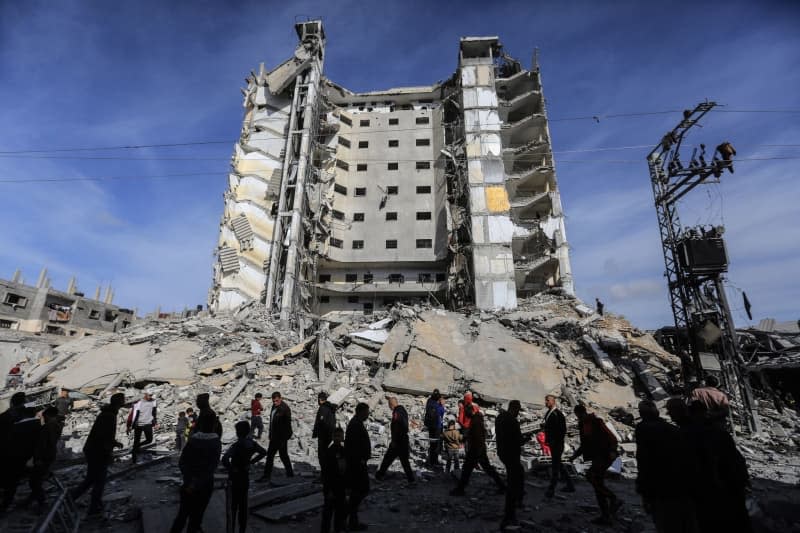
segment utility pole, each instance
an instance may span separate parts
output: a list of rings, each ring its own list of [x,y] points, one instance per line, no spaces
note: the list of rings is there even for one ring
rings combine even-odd
[[[705,144],[694,150],[686,165],[679,156],[685,135],[717,104],[709,101],[698,104],[694,109],[684,111],[684,118],[674,129],[667,133],[647,157],[661,239],[671,306],[677,333],[676,339],[683,365],[682,374],[685,388],[689,387],[706,372],[718,372],[731,398],[731,414],[737,416],[743,427],[754,433],[761,430],[748,380],[723,285],[723,276],[728,268],[728,259],[723,238],[724,226],[682,228],[677,211],[677,202],[701,183],[719,183],[722,173],[726,170],[733,174],[732,156],[736,154],[729,142],[724,142],[715,149],[710,162],[706,160]]]

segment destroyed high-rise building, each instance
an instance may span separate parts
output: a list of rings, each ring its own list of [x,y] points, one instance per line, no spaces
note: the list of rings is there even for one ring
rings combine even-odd
[[[235,148],[225,201],[209,303],[212,309],[227,310],[253,299],[264,302],[286,322],[298,310],[318,315],[333,311],[371,311],[399,300],[428,299],[453,307],[471,303],[482,309],[514,309],[518,298],[556,285],[573,294],[569,255],[538,66],[528,70],[504,52],[497,36],[461,38],[458,69],[450,79],[433,85],[355,93],[322,76],[326,38],[320,20],[296,24],[300,41],[293,56],[272,70],[252,72],[243,91],[245,112],[241,137]]]

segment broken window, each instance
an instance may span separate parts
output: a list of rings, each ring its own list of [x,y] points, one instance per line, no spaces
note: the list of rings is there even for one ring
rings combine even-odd
[[[331,281],[331,274],[320,274],[318,278],[319,282],[322,283],[326,283]]]
[[[431,193],[431,186],[417,186],[416,189],[416,193],[419,194],[427,194]]]
[[[344,170],[349,170],[349,164],[341,159],[337,159],[336,163],[336,167],[340,168]]]
[[[363,213],[354,213],[353,216],[353,221],[356,222],[363,222],[365,219],[365,214]]]
[[[355,249],[363,249],[364,247],[364,240],[353,240],[352,243],[352,248]]]
[[[373,311],[373,303],[369,302],[365,302],[364,304],[363,302],[363,313],[366,315],[372,315]]]
[[[89,315],[89,319],[99,319],[100,317],[100,312],[97,310],[90,310]]]
[[[366,148],[368,148],[369,144],[369,142],[367,141],[359,141],[358,146],[359,149]]]
[[[431,212],[417,212],[416,215],[416,220],[431,220]]]
[[[367,284],[371,284],[373,281],[373,274],[369,273],[365,273],[363,276],[363,283]]]
[[[367,164],[363,163],[359,164],[357,164],[357,171],[361,172],[362,171],[367,171]]]
[[[347,188],[344,186],[337,183],[335,183],[334,186],[334,190],[335,192],[343,195],[347,195]]]
[[[345,281],[349,283],[353,283],[357,282],[357,274],[350,273],[346,273],[348,274],[345,274]]]
[[[366,196],[366,188],[364,187],[356,187],[355,190],[355,196],[362,196],[360,197]]]
[[[387,194],[390,195],[397,195],[398,193],[398,186],[388,186],[387,189]]]
[[[319,302],[322,303],[329,303],[330,301],[330,297],[326,295],[323,295],[319,297]]]
[[[420,125],[429,124],[429,117],[416,117],[416,121],[415,119],[416,124]]]
[[[386,215],[385,220],[388,221],[396,221],[398,218],[398,213],[396,212],[387,212]]]
[[[348,303],[359,303],[359,297],[357,296],[348,296]]]
[[[15,322],[8,320],[4,320],[0,319],[0,329],[11,329]]]
[[[390,171],[399,169],[399,163],[395,162],[391,162],[387,164],[387,170],[391,170]]]
[[[430,146],[430,139],[426,138],[424,139],[416,139],[416,146]]]
[[[393,139],[395,140],[389,140],[388,143],[388,147],[399,147],[399,140]]]
[[[419,273],[418,276],[418,283],[428,283],[432,282],[432,274],[428,273]]]
[[[331,214],[334,219],[340,220],[344,220],[345,216],[343,212],[336,210],[332,210]]]
[[[389,121],[389,125],[398,125],[399,123],[399,119],[397,118],[390,118]]]
[[[347,125],[348,126],[352,126],[352,122],[350,118],[346,116],[342,115],[339,118],[341,122]]]
[[[398,273],[392,273],[394,274],[389,274],[388,279],[389,283],[403,283],[404,281],[404,277],[402,274]]]
[[[386,240],[386,248],[389,249],[396,249],[397,247],[398,241],[396,240]]]
[[[430,163],[429,161],[417,161],[416,164],[416,168],[417,170],[424,169],[429,169],[431,168]]]
[[[351,146],[351,142],[347,139],[343,137],[339,136],[341,137],[338,137],[338,144],[348,148],[352,147]]]
[[[330,236],[329,241],[330,245],[337,248],[342,248],[343,246],[343,241],[340,239],[335,238]]]
[[[366,119],[367,120],[362,119],[359,124],[361,128],[362,127],[369,127],[370,125],[370,120]]]
[[[13,306],[25,308],[27,304],[27,298],[13,293],[6,293],[3,303]]]

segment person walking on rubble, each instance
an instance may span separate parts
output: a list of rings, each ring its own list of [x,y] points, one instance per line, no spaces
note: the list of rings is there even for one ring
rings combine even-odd
[[[346,460],[346,453],[343,444],[345,436],[342,428],[335,428],[332,434],[332,443],[324,451],[322,459],[322,477],[324,500],[321,529],[321,533],[329,533],[332,521],[336,533],[344,531],[347,517],[346,484],[347,475]]]
[[[465,452],[468,452],[468,449],[470,440],[468,435],[471,424],[471,418],[467,416],[466,411],[467,406],[470,406],[473,410],[473,412],[479,412],[480,410],[479,406],[474,401],[473,395],[470,391],[466,391],[462,400],[459,400],[458,407],[459,407],[457,416],[457,420],[461,429],[465,444]]]
[[[183,481],[180,491],[180,500],[178,512],[170,530],[171,533],[181,533],[188,524],[188,533],[200,533],[203,516],[210,500],[214,486],[214,474],[220,460],[221,446],[220,438],[215,431],[216,417],[207,413],[201,413],[198,418],[197,427],[184,448],[179,459],[179,467],[183,477]]]
[[[575,406],[574,412],[578,419],[580,439],[580,445],[569,460],[573,461],[581,455],[587,461],[591,461],[591,465],[586,473],[587,479],[594,489],[601,512],[601,516],[593,520],[592,524],[603,525],[608,525],[612,524],[612,518],[622,505],[622,501],[609,489],[605,485],[604,481],[607,469],[612,465],[618,455],[617,451],[618,441],[606,426],[605,422],[592,413],[588,413],[585,406],[580,404]]]
[[[246,532],[248,509],[249,474],[250,466],[256,463],[266,456],[266,450],[251,438],[251,425],[246,421],[240,421],[235,426],[238,440],[228,448],[221,460],[223,466],[228,472],[228,481],[226,487],[226,500],[228,504],[228,531],[235,531],[237,516],[238,515],[240,533]]]
[[[113,448],[123,448],[122,443],[116,441],[117,417],[119,411],[125,403],[125,393],[116,393],[110,397],[110,403],[102,407],[91,429],[83,449],[87,464],[87,469],[84,481],[70,492],[73,499],[78,499],[87,489],[92,488],[89,515],[102,513],[102,496],[106,480],[108,468],[112,461]]]
[[[567,492],[575,492],[574,484],[562,460],[565,444],[567,429],[565,416],[556,405],[556,397],[548,394],[545,398],[545,405],[547,409],[542,425],[545,443],[550,450],[551,464],[550,483],[544,495],[548,498],[552,498],[560,477],[566,484],[563,490]]]
[[[443,426],[443,419],[446,412],[444,404],[444,399],[437,388],[433,392],[426,402],[424,421],[429,437],[429,447],[427,463],[430,468],[440,468],[439,459]]]
[[[14,424],[25,416],[27,410],[25,406],[26,401],[26,397],[25,393],[20,391],[13,394],[10,399],[10,407],[0,415],[0,457],[8,457],[9,453],[9,449],[12,443],[10,436]],[[6,487],[8,476],[12,474],[11,469],[0,469],[0,488]]]
[[[46,500],[44,490],[42,486],[43,482],[49,477],[51,468],[56,459],[58,443],[61,435],[62,429],[58,408],[50,406],[42,412],[44,424],[39,431],[38,437],[33,452],[33,468],[29,476],[30,495],[26,503],[29,504],[35,501],[40,505],[44,504]]]
[[[325,454],[333,439],[333,433],[336,428],[336,406],[328,401],[328,394],[323,391],[318,394],[318,407],[312,432],[312,438],[318,439],[318,460],[322,470]]]
[[[506,491],[504,516],[500,526],[503,531],[507,526],[516,524],[516,507],[522,506],[524,491],[524,472],[521,462],[521,453],[525,440],[522,434],[518,418],[522,406],[518,400],[511,400],[508,405],[508,409],[498,415],[495,422],[495,433],[497,448],[497,455],[506,468],[508,486]]]
[[[604,306],[603,302],[600,301],[599,298],[596,298],[596,311],[598,315],[603,316],[604,314]]]
[[[190,436],[198,430],[197,422],[199,418],[205,415],[206,417],[214,420],[214,428],[213,430],[221,439],[223,431],[222,425],[215,411],[210,406],[210,397],[209,393],[202,393],[197,395],[196,400],[196,404],[198,408],[198,412],[196,415],[192,412],[189,416],[191,419],[193,416],[195,421],[192,425],[190,432]],[[190,413],[188,409],[186,413]]]
[[[662,419],[654,402],[649,399],[639,403],[640,422],[636,425],[635,433],[637,469],[636,489],[642,499],[644,509],[652,517],[657,533],[699,533],[695,518],[694,499],[691,493],[696,482],[692,474],[696,468],[684,434],[680,429]]]
[[[128,416],[126,425],[128,435],[133,428],[134,434],[134,440],[131,455],[132,462],[136,463],[140,448],[153,442],[153,431],[158,429],[157,416],[157,406],[151,391],[145,391],[142,400],[135,403]],[[142,432],[145,436],[145,441],[141,442]]]
[[[26,464],[32,457],[41,431],[41,424],[35,409],[24,405],[25,397],[23,392],[22,397],[22,404],[11,419],[13,422],[1,436],[6,442],[3,458],[5,462],[3,470],[4,481],[3,486],[4,492],[0,510],[5,510],[13,503],[19,482],[25,474]]]
[[[470,419],[470,430],[468,434],[468,445],[466,449],[466,455],[460,478],[457,486],[449,494],[460,496],[465,494],[465,490],[473,470],[478,465],[493,479],[497,486],[499,492],[503,493],[506,489],[505,484],[488,459],[486,443],[486,429],[482,413],[476,410],[474,405],[465,406],[465,416]]]
[[[410,448],[408,431],[409,431],[408,415],[406,409],[400,405],[396,397],[388,397],[387,402],[389,407],[392,412],[392,418],[390,428],[391,440],[385,455],[378,470],[375,475],[376,480],[382,480],[394,460],[399,458],[407,479],[408,483],[415,483],[415,478],[414,473],[411,467],[409,458]]]
[[[367,529],[367,525],[360,522],[358,515],[360,504],[369,493],[370,489],[369,473],[367,463],[372,453],[370,437],[363,423],[369,418],[369,405],[362,402],[356,406],[355,414],[351,419],[348,424],[345,436],[346,478],[350,494],[348,504],[348,531],[362,531]]]
[[[283,400],[280,392],[273,392],[271,398],[273,404],[270,413],[270,421],[268,433],[269,442],[263,476],[257,481],[262,482],[270,482],[276,453],[279,454],[280,458],[285,470],[286,477],[290,478],[294,476],[293,469],[288,452],[288,442],[293,434],[291,423],[291,411],[288,405]]]
[[[261,393],[256,393],[251,403],[250,412],[251,410],[251,423],[253,435],[253,438],[260,440],[264,430],[262,414],[263,412],[263,406],[261,402],[262,397],[263,397]]]

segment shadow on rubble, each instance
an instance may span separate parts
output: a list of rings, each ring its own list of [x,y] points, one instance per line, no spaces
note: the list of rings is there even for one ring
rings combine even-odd
[[[752,481],[754,506],[748,505],[755,533],[781,533],[789,531],[800,531],[800,485],[786,483],[774,480],[761,478],[753,478]]]

